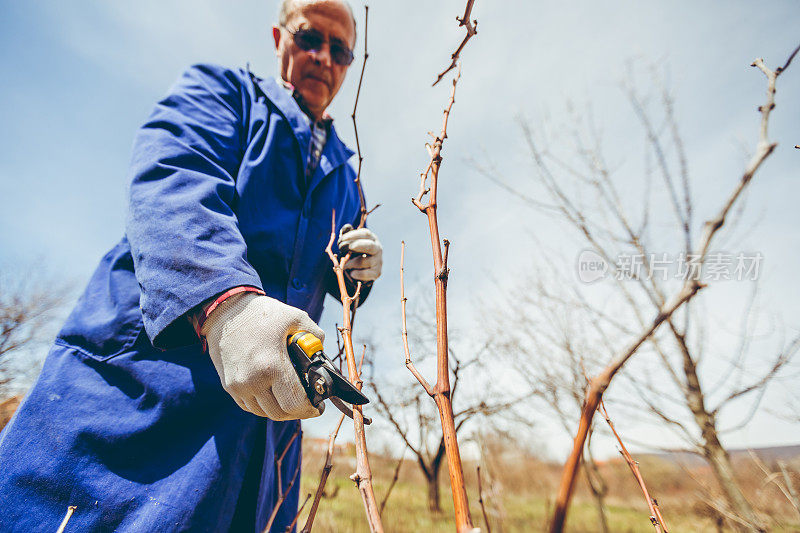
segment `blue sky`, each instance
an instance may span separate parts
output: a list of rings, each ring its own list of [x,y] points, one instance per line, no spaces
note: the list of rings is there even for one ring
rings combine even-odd
[[[529,237],[532,231],[570,257],[572,249],[559,243],[557,222],[534,214],[481,177],[471,161],[495,163],[507,181],[523,189],[529,185],[531,168],[516,119],[521,113],[536,125],[545,117],[564,121],[566,102],[592,103],[615,162],[641,157],[642,135],[619,87],[630,61],[640,65],[656,63],[676,96],[676,111],[689,156],[698,204],[710,215],[735,182],[756,139],[758,116],[755,109],[764,99],[764,78],[748,64],[758,55],[776,67],[798,43],[798,3],[791,1],[769,2],[769,8],[750,2],[546,2],[477,0],[473,15],[479,19],[479,35],[468,44],[442,166],[440,201],[441,233],[452,241],[450,294],[453,327],[469,331],[480,316],[475,297],[492,297],[494,278],[508,278],[531,266],[538,254]],[[134,132],[181,71],[194,62],[214,62],[238,67],[249,61],[255,71],[268,76],[277,69],[269,30],[277,10],[277,2],[204,0],[92,2],[86,0],[26,2],[0,0],[0,65],[4,76],[0,89],[0,228],[0,263],[19,268],[41,268],[82,287],[101,255],[121,237],[124,227],[126,171]],[[385,274],[362,313],[360,327],[369,328],[388,345],[398,341],[378,365],[385,375],[405,379],[399,344],[398,273],[400,239],[407,241],[407,285],[425,290],[431,271],[426,221],[407,200],[418,191],[418,174],[427,162],[425,131],[439,129],[442,108],[449,93],[448,83],[429,86],[462,36],[453,17],[463,11],[462,1],[415,2],[376,2],[370,6],[369,58],[359,110],[359,130],[365,157],[364,178],[369,202],[383,205],[370,219],[384,246]],[[744,225],[754,227],[736,245],[765,255],[762,291],[766,306],[783,320],[788,336],[797,331],[800,294],[796,198],[800,192],[800,131],[800,63],[779,80],[777,103],[769,135],[781,145],[758,175],[748,196]],[[756,445],[796,441],[796,429],[767,416],[729,438],[733,445]],[[357,79],[352,72],[331,110],[346,142],[353,139],[349,118]],[[322,325],[331,333],[339,309],[330,301]],[[722,300],[738,298],[730,284],[717,292]],[[310,430],[325,433],[333,415]],[[353,4],[359,19],[363,19],[360,3]]]

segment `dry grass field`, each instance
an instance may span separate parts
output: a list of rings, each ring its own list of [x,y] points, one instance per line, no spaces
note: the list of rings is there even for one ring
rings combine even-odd
[[[483,478],[485,500],[492,532],[529,532],[546,531],[546,522],[560,472],[560,466],[507,450],[495,457],[490,467],[494,472],[493,496],[487,489],[488,479]],[[732,530],[704,500],[713,483],[707,468],[696,464],[689,468],[650,456],[639,463],[651,491],[658,500],[670,532],[711,532]],[[414,462],[408,459],[401,468],[399,479],[387,503],[383,518],[385,530],[395,532],[419,531],[432,532],[453,532],[454,527],[446,464],[442,473],[441,493],[442,513],[433,515],[428,509],[426,485]],[[348,477],[354,470],[353,448],[341,447],[334,459],[334,466],[314,526],[316,532],[368,532],[359,495]],[[634,532],[654,532],[643,497],[624,462],[616,459],[600,465],[608,485],[607,512],[610,531],[617,533]],[[746,488],[748,496],[770,524],[771,532],[800,532],[800,518],[774,484],[764,483],[765,476],[752,461],[739,458],[736,462],[739,476]],[[601,532],[596,506],[586,486],[582,479],[567,521],[567,532]],[[305,446],[300,500],[316,490],[325,453],[316,446]],[[384,498],[397,461],[372,454],[372,461],[376,496],[379,502]],[[487,532],[478,499],[475,464],[465,463],[473,522]],[[799,462],[796,458],[791,464],[796,485],[800,487]],[[307,509],[301,515],[300,524],[304,523]]]
[[[545,531],[560,473],[560,465],[542,461],[504,444],[493,447],[488,467],[491,479],[486,474],[486,465],[482,466],[485,504],[492,532],[534,532]],[[670,532],[702,532],[731,531],[730,527],[707,502],[714,494],[714,481],[707,466],[695,459],[684,465],[657,457],[639,457],[641,469],[652,495],[657,498]],[[442,513],[431,513],[428,508],[426,483],[414,461],[406,458],[383,514],[384,527],[391,532],[451,532],[455,529],[446,463],[442,468],[440,489]],[[337,445],[333,469],[313,527],[316,532],[368,532],[360,496],[348,478],[355,468],[355,454],[352,445]],[[619,458],[600,464],[601,472],[607,483],[606,510],[610,531],[617,533],[653,532],[645,502],[626,464]],[[800,516],[777,487],[746,454],[738,454],[733,461],[749,498],[765,519],[773,532],[800,532]],[[581,479],[568,517],[567,532],[601,532],[596,503]],[[304,444],[303,473],[301,480],[301,499],[316,490],[327,443],[316,439],[305,439]],[[373,452],[371,459],[376,497],[380,503],[386,495],[397,461]],[[487,531],[478,501],[475,463],[465,462],[465,473],[474,524]],[[795,487],[800,489],[800,456],[787,461]],[[16,398],[0,406],[0,425],[9,418],[17,404]],[[308,509],[304,509],[299,523],[304,524]],[[767,467],[776,468],[766,459]]]

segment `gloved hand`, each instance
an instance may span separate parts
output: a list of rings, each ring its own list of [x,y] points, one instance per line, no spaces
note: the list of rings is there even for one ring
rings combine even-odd
[[[376,235],[367,228],[355,229],[349,224],[345,224],[341,229],[339,234],[338,245],[341,254],[345,254],[349,251],[354,254],[345,265],[345,271],[352,279],[363,282],[376,280],[380,275],[382,267],[382,247]]]
[[[242,409],[251,413],[277,421],[318,417],[324,410],[324,403],[316,408],[310,403],[290,360],[287,349],[287,336],[305,329],[324,341],[324,333],[305,312],[269,297],[248,292],[233,295],[222,302],[208,317],[200,332],[206,339],[210,355],[224,388]]]

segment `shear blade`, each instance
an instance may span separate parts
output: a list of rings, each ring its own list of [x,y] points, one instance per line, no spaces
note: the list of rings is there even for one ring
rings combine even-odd
[[[344,414],[353,420],[353,409],[349,406],[339,398],[334,396],[329,397],[329,398],[335,407],[341,411]],[[368,426],[372,422],[371,418],[364,416],[364,424]]]
[[[328,374],[331,376],[333,384],[333,391],[330,396],[335,396],[348,403],[359,405],[365,404],[369,402],[368,398],[337,371],[334,369]]]

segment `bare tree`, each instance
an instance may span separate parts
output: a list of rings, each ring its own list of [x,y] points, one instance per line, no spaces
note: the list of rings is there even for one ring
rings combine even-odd
[[[63,306],[68,293],[62,281],[54,282],[44,279],[40,276],[29,276],[6,270],[0,273],[0,398],[11,395],[13,382],[18,379],[27,380],[37,371],[41,357],[37,357],[37,352],[43,352],[46,346],[52,339],[55,329],[54,325],[56,316]]]
[[[445,438],[435,406],[420,396],[418,384],[410,383],[399,386],[390,386],[387,382],[373,385],[377,411],[412,453],[427,484],[428,506],[431,512],[441,512],[440,485],[441,468],[446,458]],[[480,358],[487,351],[485,346],[473,359],[464,362],[459,358],[454,349],[450,347],[451,398],[454,402],[455,433],[461,434],[470,421],[478,417],[498,414],[512,407],[519,399],[502,400],[502,394],[493,393],[485,383],[478,391],[474,386],[464,384],[471,382],[465,374],[478,369]],[[463,396],[456,393],[465,386],[470,387],[472,391]],[[476,383],[473,374],[471,384]]]
[[[584,369],[587,364],[594,366],[601,356],[594,346],[590,325],[586,323],[582,314],[565,307],[562,298],[549,288],[561,285],[552,262],[536,268],[536,274],[523,274],[520,279],[521,290],[510,291],[500,304],[495,303],[492,312],[488,313],[493,352],[499,354],[511,366],[516,369],[522,388],[530,391],[535,408],[529,408],[528,413],[543,413],[564,430],[566,436],[573,436],[578,428],[575,415],[582,407],[587,385]],[[598,514],[598,528],[604,532],[609,531],[605,499],[609,488],[592,453],[592,439],[594,428],[590,427],[586,447],[580,462]],[[520,416],[516,423],[532,425],[538,422],[529,416]],[[508,316],[507,308],[519,310],[513,319]]]
[[[590,110],[582,115],[575,114],[566,133],[567,149],[559,151],[548,133],[537,132],[525,121],[521,125],[543,195],[523,194],[488,170],[489,176],[534,208],[559,214],[576,233],[594,261],[612,271],[612,286],[599,298],[574,281],[545,287],[545,296],[562,305],[560,312],[589,327],[594,340],[589,352],[620,362],[605,382],[596,385],[601,396],[613,374],[631,357],[632,351],[615,357],[621,338],[637,338],[633,352],[645,342],[651,357],[626,375],[651,415],[677,433],[708,462],[718,482],[729,514],[737,516],[749,529],[762,530],[764,520],[754,512],[734,474],[729,455],[721,442],[720,411],[735,405],[743,415],[734,427],[746,424],[758,408],[764,390],[798,350],[798,340],[789,343],[765,362],[763,356],[747,360],[752,335],[743,334],[736,349],[711,354],[709,329],[705,328],[706,301],[687,303],[720,270],[713,260],[724,256],[723,248],[709,248],[713,234],[738,214],[733,207],[763,160],[776,148],[767,138],[766,128],[769,113],[774,107],[774,78],[787,67],[791,59],[782,67],[772,72],[759,60],[753,63],[768,76],[768,102],[760,108],[762,120],[757,150],[720,214],[703,226],[703,234],[698,236],[694,218],[697,208],[687,156],[677,123],[672,96],[664,89],[659,91],[661,113],[657,117],[652,105],[630,83],[625,86],[626,95],[642,128],[647,146],[643,180],[638,174],[619,177],[616,164],[610,164],[605,156],[602,136]],[[663,264],[667,257],[661,250],[673,250],[672,264],[684,269],[669,278]],[[746,273],[740,256],[733,273]],[[584,431],[591,429],[591,416],[581,421]],[[666,329],[658,335],[653,334],[662,322]],[[736,222],[725,227],[729,237]],[[668,300],[668,294],[680,295],[679,299]],[[647,317],[655,310],[656,321]],[[532,323],[529,330],[542,325]]]

